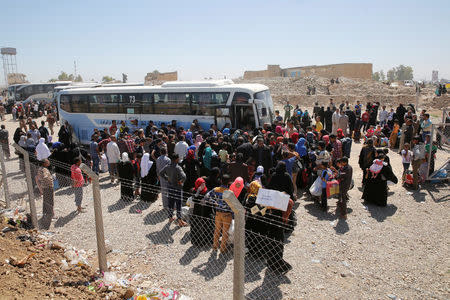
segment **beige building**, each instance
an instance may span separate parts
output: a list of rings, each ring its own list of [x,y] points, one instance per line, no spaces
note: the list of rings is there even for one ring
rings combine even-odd
[[[372,63],[344,63],[342,64],[337,64],[317,66],[317,65],[298,67],[287,68],[283,69],[278,65],[268,65],[266,70],[256,71],[244,71],[244,79],[262,78],[281,77],[304,77],[314,75],[329,78],[346,77],[351,78],[372,79]]]
[[[175,72],[157,73],[147,73],[147,75],[145,77],[145,84],[146,84],[153,81],[177,81],[178,79],[178,75],[177,71],[173,71]]]

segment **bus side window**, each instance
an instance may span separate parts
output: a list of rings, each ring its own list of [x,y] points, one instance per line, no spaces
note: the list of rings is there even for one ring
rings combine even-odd
[[[250,99],[250,95],[247,93],[239,92],[235,92],[233,98],[233,103],[235,104],[239,103],[242,104],[248,104],[248,100]]]
[[[63,111],[70,112],[71,112],[70,103],[70,101],[71,95],[61,95],[60,98],[60,107]]]
[[[155,95],[151,94],[143,94],[142,97],[142,113],[145,114],[153,114],[154,112],[154,106],[153,101],[154,103],[153,97]]]

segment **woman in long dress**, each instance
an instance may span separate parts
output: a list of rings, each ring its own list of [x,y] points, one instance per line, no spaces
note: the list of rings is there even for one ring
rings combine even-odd
[[[150,159],[150,153],[145,153],[142,158],[141,163],[141,190],[142,188],[141,195],[141,201],[152,202],[156,201],[159,190],[156,185],[157,181],[156,170],[156,165]]]
[[[200,165],[197,159],[195,159],[195,154],[194,150],[190,149],[188,152],[187,157],[183,160],[181,164],[180,164],[184,171],[186,175],[186,181],[185,181],[183,186],[183,190],[187,195],[189,191],[191,191],[194,186],[195,180],[199,177],[200,169]]]
[[[394,124],[393,129],[390,135],[389,140],[389,145],[391,149],[395,148],[397,140],[400,127],[399,126],[398,121],[394,121]]]
[[[374,160],[372,165],[366,171],[366,181],[363,193],[362,198],[365,202],[374,204],[378,206],[386,206],[387,204],[388,191],[387,190],[387,181],[389,180],[395,183],[399,182],[397,178],[393,172],[391,167],[387,165],[384,161],[384,155],[380,154],[377,159]]]
[[[264,208],[260,205],[256,204],[256,200],[258,192],[261,187],[260,182],[255,180],[250,183],[248,190],[248,194],[245,203],[245,207],[247,215],[245,226],[245,238],[246,246],[250,255],[256,258],[264,258],[264,254],[266,251],[266,246],[268,242],[265,234],[267,230],[268,224],[264,219],[264,217],[261,212]]]
[[[190,231],[192,245],[199,246],[211,245],[213,242],[213,234],[215,226],[212,206],[207,203],[205,203],[204,198],[208,190],[204,179],[200,177],[195,182],[192,199],[193,199],[194,206],[192,215],[190,219]]]
[[[124,201],[131,201],[134,199],[133,194],[133,185],[134,175],[133,177],[134,170],[133,166],[130,160],[129,161],[128,152],[122,153],[122,158],[117,167],[119,178],[121,194],[121,199]]]

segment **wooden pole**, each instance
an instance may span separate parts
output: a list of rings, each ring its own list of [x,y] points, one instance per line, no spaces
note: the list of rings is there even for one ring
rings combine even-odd
[[[244,298],[245,267],[245,209],[236,197],[232,191],[227,190],[223,193],[223,197],[234,213],[234,248],[233,283],[233,300],[243,300]]]
[[[6,208],[10,209],[10,197],[8,183],[6,170],[4,156],[3,149],[1,145],[0,146],[0,161],[2,172],[2,181],[4,190],[5,198]]]
[[[29,157],[29,153],[24,149],[18,145],[14,143],[13,146],[16,150],[20,152],[23,156],[25,168],[26,180],[28,189],[29,201],[31,218],[32,224],[34,228],[38,228],[37,214],[36,209],[34,198],[34,193],[32,184],[31,173]]]
[[[81,170],[87,174],[91,178],[92,182],[92,186],[94,203],[94,208],[96,231],[97,247],[99,268],[101,272],[105,272],[109,269],[107,267],[106,248],[104,234],[104,229],[102,213],[101,196],[100,192],[99,179],[98,175],[94,172],[85,164],[80,165]]]

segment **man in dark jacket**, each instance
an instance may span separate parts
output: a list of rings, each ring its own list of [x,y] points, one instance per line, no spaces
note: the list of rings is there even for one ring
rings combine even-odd
[[[333,131],[332,130],[332,117],[333,113],[330,107],[327,107],[327,109],[324,114],[325,122],[325,130],[329,132]]]
[[[173,216],[173,212],[175,205],[177,212],[177,219],[179,227],[188,225],[181,219],[181,209],[182,189],[184,181],[186,180],[186,176],[182,168],[178,165],[179,159],[178,154],[174,153],[171,158],[171,163],[163,167],[163,169],[159,172],[159,176],[168,182],[169,186],[168,187],[169,192],[168,195],[168,204],[169,222],[173,222],[175,219]]]
[[[252,156],[256,162],[257,167],[258,166],[263,166],[266,174],[267,174],[270,169],[271,167],[272,169],[272,158],[270,148],[266,145],[264,143],[264,139],[260,136],[257,140],[257,145],[254,146]]]

